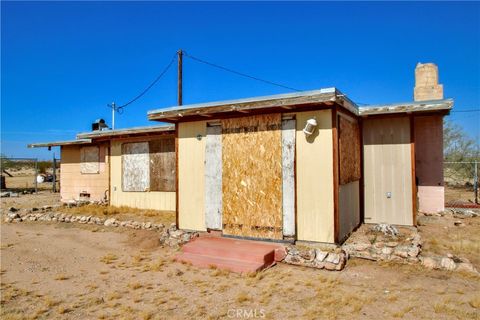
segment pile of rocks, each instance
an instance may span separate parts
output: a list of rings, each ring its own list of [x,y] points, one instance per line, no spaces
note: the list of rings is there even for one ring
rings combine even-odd
[[[419,257],[420,260],[423,266],[429,269],[441,269],[451,271],[464,271],[469,272],[478,273],[475,267],[471,264],[469,260],[465,258],[460,258],[455,256],[449,253],[446,257],[439,256],[435,256]]]
[[[375,226],[369,230],[366,230],[367,226],[362,226],[363,230],[360,230],[342,246],[342,249],[351,256],[376,261],[395,261],[411,263],[415,263],[419,261],[418,257],[421,251],[422,243],[421,238],[416,229],[409,229],[405,228],[399,231],[395,228],[394,232],[384,232],[384,230],[390,230],[390,228],[378,228]]]
[[[307,248],[303,249],[292,245],[286,247],[286,255],[282,262],[287,264],[310,267],[321,269],[340,271],[345,267],[348,257],[347,253],[339,248],[336,249],[332,252],[324,251],[319,249]]]
[[[16,222],[33,221],[55,222],[68,223],[93,224],[108,227],[122,227],[134,229],[150,230],[160,232],[159,241],[165,245],[175,247],[190,241],[194,237],[198,236],[198,233],[184,231],[176,229],[176,224],[172,223],[168,228],[162,224],[157,224],[150,222],[140,222],[131,220],[121,221],[114,218],[102,218],[93,216],[73,215],[52,211],[53,206],[45,206],[40,209],[35,208],[25,211],[21,211],[11,206],[5,216],[4,221],[8,223]]]

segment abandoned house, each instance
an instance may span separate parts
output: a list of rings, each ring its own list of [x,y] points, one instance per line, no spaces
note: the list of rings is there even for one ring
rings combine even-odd
[[[438,70],[435,64],[418,64],[415,72],[416,82],[414,93],[415,101],[406,103],[360,107],[335,88],[226,101],[178,106],[149,111],[148,119],[175,125],[147,133],[128,130],[99,131],[77,135],[79,140],[62,145],[62,187],[83,184],[99,185],[89,195],[94,198],[103,197],[99,190],[107,194],[111,205],[123,205],[164,210],[176,210],[178,228],[199,231],[219,231],[225,236],[283,241],[295,240],[309,242],[341,243],[360,223],[386,223],[411,226],[416,224],[416,211],[435,212],[443,210],[443,117],[449,113],[454,101],[443,98],[443,87],[438,84]],[[64,199],[76,195],[88,187],[69,187]],[[100,171],[103,167],[105,177],[94,182],[91,171]],[[76,170],[65,182],[63,167],[70,164],[69,170]],[[90,164],[97,154],[101,157],[98,165]],[[157,144],[159,136],[169,141]],[[92,151],[95,145],[99,151]]]
[[[151,126],[117,130],[95,130],[91,132],[78,134],[76,140],[28,145],[32,147],[48,147],[61,146],[60,189],[62,203],[74,200],[108,201],[111,206],[125,206],[144,209],[175,211],[175,151],[174,128],[170,126]]]

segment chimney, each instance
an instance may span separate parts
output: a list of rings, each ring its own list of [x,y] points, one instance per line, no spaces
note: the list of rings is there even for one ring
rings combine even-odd
[[[438,69],[437,65],[433,63],[418,63],[415,70],[415,78],[414,99],[415,101],[438,100],[443,99],[443,85],[438,83],[439,82]]]

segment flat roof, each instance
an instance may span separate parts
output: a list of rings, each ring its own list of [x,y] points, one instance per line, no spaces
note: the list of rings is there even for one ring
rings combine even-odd
[[[152,126],[134,127],[125,129],[105,130],[86,132],[77,134],[77,139],[83,139],[87,138],[91,139],[112,137],[128,135],[139,135],[151,133],[167,133],[171,130],[172,134],[175,130],[175,126],[171,125],[155,125],[157,126]]]
[[[52,142],[36,143],[28,144],[27,147],[29,148],[50,147],[61,146],[72,145],[76,145],[87,144],[91,143],[91,139],[75,139],[77,140],[72,140],[56,141]]]
[[[242,99],[231,100],[176,106],[148,111],[148,116],[149,120],[155,120],[167,122],[178,122],[197,117],[210,117],[221,114],[225,115],[239,113],[247,114],[252,111],[266,110],[276,108],[292,109],[294,107],[300,109],[305,106],[320,105],[332,105],[336,103],[358,116],[358,106],[345,95],[337,89],[333,87],[318,90],[304,91],[295,93],[281,94],[265,96],[253,97]]]
[[[359,108],[359,116],[379,115],[384,114],[407,113],[429,112],[438,111],[445,111],[449,112],[452,108],[454,103],[453,99],[445,99],[441,100],[420,101],[400,103],[378,105],[374,105],[364,106]]]

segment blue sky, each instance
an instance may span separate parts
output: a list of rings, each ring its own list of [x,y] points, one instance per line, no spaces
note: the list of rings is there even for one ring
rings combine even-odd
[[[413,100],[414,69],[417,62],[434,62],[438,64],[445,95],[455,99],[455,110],[480,108],[480,3],[416,2],[330,3],[248,2],[244,3],[80,2],[2,2],[1,23],[1,152],[7,156],[51,158],[51,153],[44,149],[26,149],[26,143],[70,139],[78,132],[88,131],[93,120],[102,116],[110,124],[111,114],[106,104],[112,101],[122,104],[134,97],[158,75],[180,47],[197,57],[246,73],[296,88],[308,90],[336,86],[357,103],[387,103]],[[289,92],[284,89],[242,78],[184,58],[184,104]],[[116,128],[155,124],[147,120],[146,111],[176,105],[176,68],[171,68],[151,91],[116,117]],[[480,113],[451,113],[450,119],[460,124],[475,138],[480,140]]]

